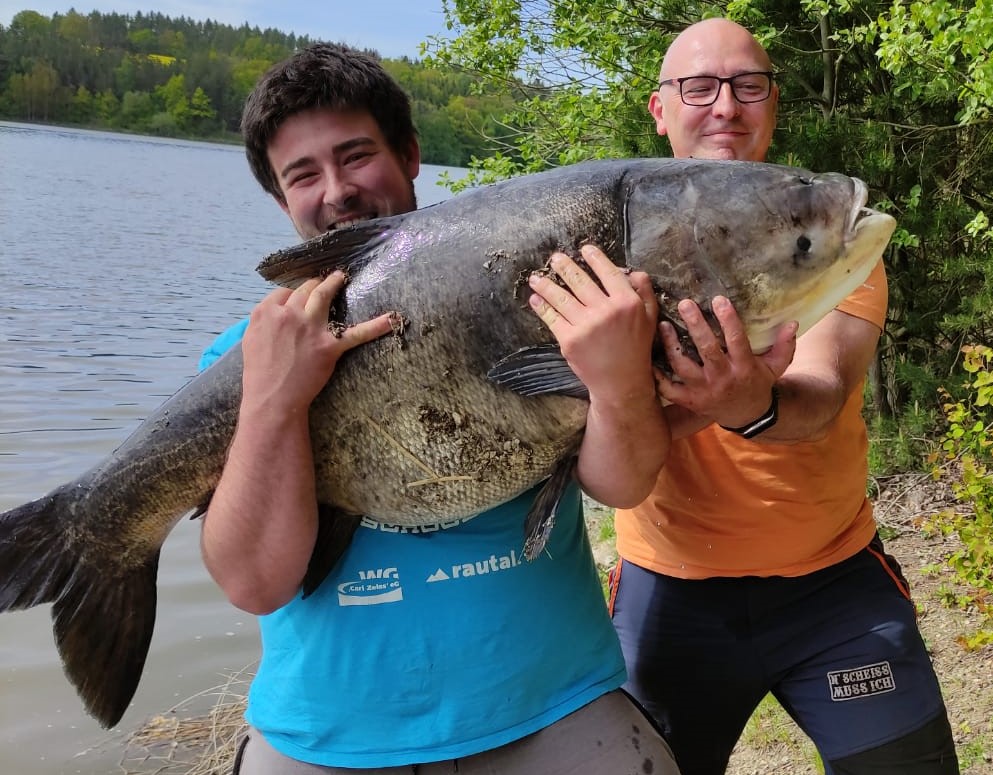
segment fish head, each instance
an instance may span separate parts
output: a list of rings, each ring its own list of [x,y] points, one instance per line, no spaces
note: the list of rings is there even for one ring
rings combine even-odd
[[[712,297],[722,294],[731,300],[744,324],[753,352],[761,352],[773,345],[778,327],[792,320],[798,321],[801,335],[867,280],[882,254],[897,224],[891,216],[867,207],[867,188],[860,179],[836,173],[815,174],[798,168],[753,162],[687,160],[674,181],[651,173],[632,183],[626,205],[627,265],[648,272],[659,291],[664,314],[681,327],[674,305],[682,298],[691,298],[700,305],[718,334],[720,329],[709,310]]]

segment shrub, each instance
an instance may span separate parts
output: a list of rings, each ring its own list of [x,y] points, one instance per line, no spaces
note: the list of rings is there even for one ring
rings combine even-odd
[[[961,547],[948,558],[947,565],[971,591],[960,601],[975,606],[985,618],[989,627],[993,629],[993,475],[990,471],[993,459],[993,350],[980,344],[962,348],[965,377],[960,398],[954,398],[950,391],[942,389],[943,408],[948,424],[939,448],[930,458],[934,478],[951,477],[951,489],[960,507],[947,509],[933,516],[927,526],[946,535],[954,532],[961,540]],[[986,629],[968,640],[977,647],[993,639],[993,632]]]

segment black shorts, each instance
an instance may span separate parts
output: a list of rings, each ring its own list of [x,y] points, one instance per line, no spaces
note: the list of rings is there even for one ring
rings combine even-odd
[[[897,562],[885,554],[878,539],[852,558],[803,577],[679,579],[652,572],[622,560],[611,575],[611,614],[622,644],[630,678],[624,687],[654,716],[672,747],[683,774],[723,773],[731,752],[751,714],[766,694],[772,693],[814,742],[827,763],[877,750],[936,724],[935,761],[954,759],[954,747],[938,682],[916,623],[915,610]],[[957,767],[945,766],[920,772],[957,773]]]

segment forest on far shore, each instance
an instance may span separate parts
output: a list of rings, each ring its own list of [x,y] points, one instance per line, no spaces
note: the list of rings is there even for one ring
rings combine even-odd
[[[164,136],[236,141],[243,102],[261,75],[273,64],[313,41],[307,37],[244,25],[240,27],[154,13],[123,14],[94,12],[84,15],[73,10],[48,17],[31,9],[16,13],[8,27],[0,26],[0,119],[77,126]],[[498,120],[512,108],[513,97],[487,94],[471,76],[451,68],[433,68],[407,58],[382,60],[384,65],[410,95],[425,163],[463,167],[492,151],[490,139],[500,132]]]

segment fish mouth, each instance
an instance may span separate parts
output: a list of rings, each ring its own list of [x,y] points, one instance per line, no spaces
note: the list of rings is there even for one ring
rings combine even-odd
[[[867,186],[860,180],[853,178],[852,200],[845,216],[842,240],[844,251],[834,265],[788,304],[783,306],[775,317],[759,317],[747,325],[749,341],[754,352],[763,352],[773,345],[777,328],[789,320],[796,320],[799,324],[798,335],[802,334],[865,282],[882,256],[896,225],[896,221],[892,216],[866,206],[868,195]]]
[[[852,178],[853,185],[852,198],[852,205],[848,214],[845,226],[846,242],[858,232],[860,223],[877,212],[867,207],[868,191],[866,184],[858,178]]]

